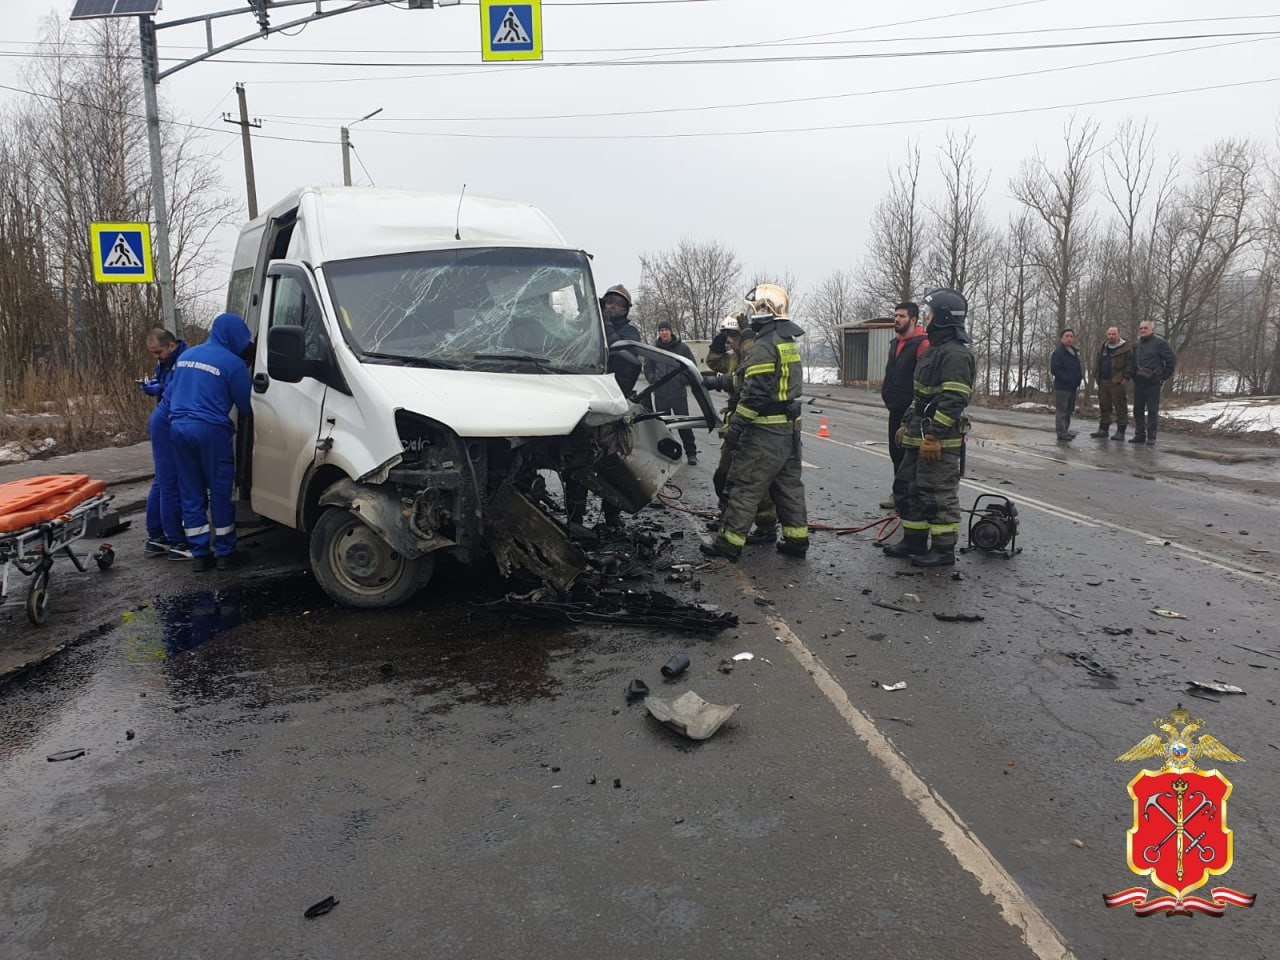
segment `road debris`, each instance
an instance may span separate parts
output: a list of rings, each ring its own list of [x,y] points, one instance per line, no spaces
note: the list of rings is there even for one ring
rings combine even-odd
[[[613,789],[621,789],[622,785],[620,778],[614,778],[613,783]]]
[[[136,735],[134,729],[126,729],[126,741],[132,741]]]
[[[901,597],[899,598],[901,602],[923,603],[924,602],[916,593],[903,593]]]
[[[1132,635],[1134,631],[1132,627],[1102,626],[1103,633],[1114,636]]]
[[[657,627],[701,634],[714,633],[739,625],[737,614],[721,611],[712,605],[702,605],[682,602],[658,591],[632,591],[612,588],[598,589],[588,586],[575,586],[567,598],[559,596],[543,587],[523,595],[510,594],[499,600],[483,604],[486,608],[533,619],[564,620],[573,623],[598,622]]]
[[[691,690],[672,700],[651,696],[643,701],[650,714],[656,719],[682,735],[694,740],[704,740],[710,737],[739,709],[740,704],[722,705],[710,703]]]
[[[687,653],[675,653],[662,667],[660,671],[665,678],[670,679],[676,677],[685,671],[690,666],[690,659]]]
[[[750,652],[742,652],[735,655],[731,658],[735,661],[749,661],[754,659],[754,654]]]
[[[77,759],[85,755],[87,751],[84,749],[71,749],[57,752],[47,756],[47,762],[57,762]]]
[[[775,601],[761,596],[754,597],[754,604],[761,606],[770,606],[774,605]]]
[[[1092,676],[1105,679],[1117,679],[1117,674],[1112,670],[1103,666],[1087,654],[1083,653],[1066,654],[1070,660],[1077,665],[1082,667]]]
[[[1269,657],[1276,659],[1280,659],[1280,652],[1263,650],[1233,643],[1232,645],[1240,649],[1256,654]]]
[[[887,692],[893,692],[898,690],[905,689],[907,685],[905,681],[900,681],[896,683],[886,684],[876,680],[871,680],[872,687],[877,687]]]
[[[872,605],[897,612],[906,613],[914,613],[915,611],[896,604],[875,600],[872,600]]]
[[[909,726],[913,726],[913,720],[909,717],[887,716],[877,718],[881,720],[899,722]]]
[[[1186,619],[1188,618],[1184,615],[1172,610],[1158,608],[1153,608],[1151,612],[1159,616],[1170,619]]]
[[[946,614],[934,611],[933,615],[937,620],[947,622],[981,622],[985,619],[982,615],[961,613],[951,614]]]
[[[1145,541],[1147,545],[1160,546],[1167,546],[1171,545],[1171,540],[1163,540],[1153,539]]]
[[[1221,694],[1244,694],[1247,692],[1242,688],[1235,685],[1218,682],[1212,682],[1189,680],[1188,683],[1191,688],[1208,691]]]
[[[632,702],[638,699],[648,696],[650,691],[648,686],[642,679],[633,679],[628,686],[626,690],[626,697],[628,702]]]
[[[341,903],[332,896],[328,896],[322,900],[312,905],[303,912],[306,919],[313,919],[324,915],[328,913],[336,906]]]
[[[1078,848],[1083,849],[1085,848],[1085,844],[1083,840],[1074,837],[1071,841],[1072,845]]]

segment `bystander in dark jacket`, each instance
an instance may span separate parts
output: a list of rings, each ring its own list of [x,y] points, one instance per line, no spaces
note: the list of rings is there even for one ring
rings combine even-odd
[[[1070,442],[1077,434],[1070,430],[1071,420],[1075,409],[1077,392],[1083,380],[1083,368],[1079,353],[1074,345],[1074,331],[1068,328],[1061,333],[1060,341],[1051,358],[1051,371],[1054,382],[1056,435],[1059,441]]]

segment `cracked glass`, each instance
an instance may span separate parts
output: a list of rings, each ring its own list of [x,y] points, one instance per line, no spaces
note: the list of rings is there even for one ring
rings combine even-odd
[[[345,339],[367,361],[449,368],[524,373],[604,373],[607,355],[599,308],[586,256],[581,251],[495,247],[409,253],[326,263],[323,270]]]

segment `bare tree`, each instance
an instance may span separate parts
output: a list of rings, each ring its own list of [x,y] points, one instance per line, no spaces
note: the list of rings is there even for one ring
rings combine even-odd
[[[1093,120],[1077,124],[1074,118],[1064,128],[1063,138],[1066,151],[1061,168],[1053,169],[1039,152],[1023,163],[1022,169],[1011,185],[1013,197],[1033,214],[1040,223],[1041,235],[1033,251],[1034,262],[1044,274],[1049,285],[1058,331],[1068,326],[1072,288],[1085,261],[1093,222],[1088,212],[1091,183],[1090,167],[1098,128]]]
[[[636,317],[650,333],[662,319],[668,320],[679,335],[688,339],[708,339],[713,336],[721,320],[730,310],[730,305],[741,300],[740,280],[741,267],[735,252],[717,241],[699,242],[684,238],[675,249],[640,256],[642,274]]]
[[[842,325],[857,322],[862,315],[858,312],[856,286],[853,276],[846,270],[836,270],[821,281],[808,300],[806,316],[811,363],[822,366],[833,363],[839,370],[841,380],[845,379]]]
[[[921,155],[918,144],[910,144],[906,159],[896,168],[890,171],[890,190],[876,206],[871,219],[871,237],[861,273],[861,283],[869,297],[880,303],[890,303],[911,299],[917,294],[922,266],[922,253],[925,247],[923,205],[919,197],[919,183]]]
[[[990,174],[981,176],[977,173],[973,156],[975,141],[970,130],[961,137],[948,130],[945,143],[939,147],[939,167],[944,181],[944,195],[941,201],[927,205],[933,223],[926,254],[926,274],[932,287],[945,287],[963,292],[972,301],[982,286],[981,272],[989,262],[986,248],[991,242],[991,233],[983,207]]]

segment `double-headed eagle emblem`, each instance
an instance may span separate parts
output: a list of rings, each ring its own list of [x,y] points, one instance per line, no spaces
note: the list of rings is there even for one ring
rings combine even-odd
[[[1191,714],[1179,705],[1167,718],[1162,717],[1153,722],[1155,727],[1164,732],[1164,738],[1159,734],[1150,734],[1128,751],[1116,758],[1117,762],[1134,761],[1158,757],[1163,759],[1162,772],[1202,772],[1195,762],[1203,758],[1226,762],[1244,762],[1243,758],[1233,752],[1212,735],[1202,734],[1192,743],[1192,735],[1205,726],[1205,720],[1199,718],[1191,719]]]

